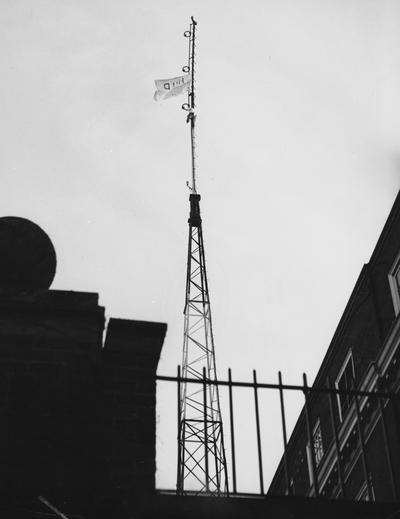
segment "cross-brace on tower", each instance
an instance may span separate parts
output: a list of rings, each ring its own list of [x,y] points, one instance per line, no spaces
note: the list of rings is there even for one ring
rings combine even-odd
[[[191,74],[190,89],[188,93],[188,102],[181,107],[188,112],[187,121],[190,125],[191,131],[192,165],[192,177],[190,204],[186,291],[186,298],[184,312],[184,331],[182,373],[182,379],[193,378],[203,380],[202,384],[183,381],[180,386],[180,400],[178,442],[178,460],[177,491],[181,494],[191,491],[213,495],[228,495],[228,480],[218,385],[213,384],[217,379],[211,312],[200,211],[200,195],[196,192],[195,161],[195,106],[194,61],[196,23],[192,16],[190,30],[183,33],[189,40],[189,57],[188,66],[183,67],[183,71]]]

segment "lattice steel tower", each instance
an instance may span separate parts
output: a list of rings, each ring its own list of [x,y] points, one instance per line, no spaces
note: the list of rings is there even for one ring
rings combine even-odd
[[[193,491],[215,495],[226,495],[228,491],[228,483],[223,431],[218,386],[211,383],[217,380],[214,343],[212,325],[211,312],[200,211],[200,197],[196,189],[195,140],[195,97],[194,66],[196,21],[192,17],[189,31],[184,32],[185,37],[189,38],[189,60],[183,71],[191,74],[190,88],[188,94],[188,102],[181,107],[188,112],[187,121],[190,125],[192,158],[192,178],[190,200],[186,293],[184,313],[184,333],[182,371],[182,377],[202,380],[203,384],[183,381],[180,386],[180,407],[178,441],[178,462],[177,489],[178,493]]]

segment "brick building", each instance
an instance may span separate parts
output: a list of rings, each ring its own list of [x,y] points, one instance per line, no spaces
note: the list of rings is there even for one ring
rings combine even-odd
[[[330,396],[314,392],[309,395],[307,404],[309,415],[308,426],[306,407],[302,411],[287,445],[285,470],[285,455],[282,459],[270,486],[269,494],[282,494],[311,496],[318,494],[323,497],[359,500],[394,501],[399,499],[400,486],[399,401],[364,397],[343,393]],[[354,389],[365,391],[381,390],[399,393],[400,377],[400,197],[399,193],[370,259],[362,269],[315,380],[314,387],[331,387],[344,391]]]

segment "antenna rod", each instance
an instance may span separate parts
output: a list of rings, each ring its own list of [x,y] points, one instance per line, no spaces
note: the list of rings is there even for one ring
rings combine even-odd
[[[195,103],[194,82],[194,66],[195,62],[194,58],[195,52],[195,32],[197,23],[192,16],[191,18],[192,22],[191,27],[192,25],[191,34],[192,34],[191,41],[191,52],[190,56],[191,64],[190,62],[191,72],[191,108],[194,109],[195,107]]]
[[[192,15],[191,19],[192,21],[190,29],[189,52],[189,65],[191,73],[191,86],[189,94],[189,100],[190,111],[187,118],[188,123],[190,120],[191,140],[192,168],[192,189],[193,193],[197,193],[196,188],[196,179],[195,172],[196,174],[195,153],[195,122],[196,116],[194,112],[195,106],[195,58],[194,60],[195,52],[195,33],[197,24]]]

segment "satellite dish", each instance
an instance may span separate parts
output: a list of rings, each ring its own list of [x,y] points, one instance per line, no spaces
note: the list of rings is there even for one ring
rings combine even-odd
[[[50,238],[39,226],[27,219],[18,217],[7,216],[0,218],[0,292],[21,292],[41,290],[45,290],[49,288],[54,278],[56,270],[56,253]]]

